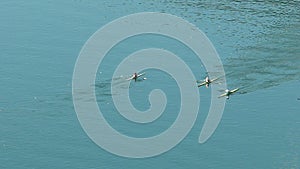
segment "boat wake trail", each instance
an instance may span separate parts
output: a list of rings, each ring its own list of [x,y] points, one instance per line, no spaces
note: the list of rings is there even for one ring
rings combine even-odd
[[[245,92],[253,92],[258,90],[267,88],[283,84],[293,80],[300,80],[300,48],[295,44],[295,49],[288,49],[271,44],[276,47],[271,47],[267,45],[248,47],[240,57],[228,58],[225,63],[224,67],[227,73],[226,75],[227,81],[228,86],[236,87],[241,86]]]

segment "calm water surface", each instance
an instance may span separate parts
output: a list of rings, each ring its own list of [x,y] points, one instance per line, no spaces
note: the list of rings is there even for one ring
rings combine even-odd
[[[6,169],[25,168],[196,168],[246,168],[261,168],[292,169],[300,168],[300,95],[300,1],[192,1],[188,0],[144,1],[101,1],[97,2],[84,0],[64,1],[1,1],[0,20],[0,52],[0,168]],[[198,135],[205,119],[210,102],[209,89],[199,89],[201,96],[200,114],[191,132],[177,147],[166,153],[156,157],[145,159],[127,159],[110,154],[94,144],[82,130],[73,107],[71,89],[73,69],[78,55],[86,40],[97,30],[108,22],[128,14],[146,11],[165,12],[179,16],[198,26],[209,38],[215,46],[224,64],[229,88],[240,87],[245,94],[233,96],[227,103],[221,123],[213,136],[204,144],[198,144]],[[127,39],[109,52],[99,69],[96,84],[97,101],[105,116],[112,126],[122,133],[137,137],[147,137],[155,135],[167,129],[177,117],[180,101],[178,88],[175,84],[175,80],[165,73],[155,70],[146,71],[148,80],[132,84],[130,91],[132,102],[139,110],[145,110],[150,106],[147,98],[150,91],[156,88],[162,89],[168,97],[168,104],[163,116],[154,123],[141,126],[122,119],[113,105],[110,93],[110,82],[113,72],[120,61],[134,51],[148,47],[155,47],[167,49],[178,55],[187,63],[198,78],[204,78],[206,74],[201,62],[187,47],[174,40],[154,35],[146,35]]]

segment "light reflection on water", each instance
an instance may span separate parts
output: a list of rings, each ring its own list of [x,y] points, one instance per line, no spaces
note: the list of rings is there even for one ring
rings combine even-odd
[[[223,61],[227,76],[229,87],[241,87],[246,92],[250,92],[282,84],[291,80],[295,80],[300,78],[300,17],[299,13],[300,9],[300,1],[236,1],[215,1],[217,2],[205,1],[198,2],[190,1],[166,1],[176,7],[181,6],[183,12],[181,14],[188,19],[192,19],[199,27],[205,31],[212,40],[218,51]],[[216,29],[204,24],[205,23],[219,27]]]
[[[223,61],[227,76],[228,88],[241,87],[244,92],[251,92],[262,89],[282,84],[289,81],[300,79],[300,13],[300,1],[225,1],[227,0],[213,2],[209,1],[202,1],[198,2],[190,0],[186,1],[180,0],[175,1],[171,0],[164,1],[165,8],[159,7],[161,12],[180,13],[181,16],[197,25],[200,29],[204,31],[213,42]]]

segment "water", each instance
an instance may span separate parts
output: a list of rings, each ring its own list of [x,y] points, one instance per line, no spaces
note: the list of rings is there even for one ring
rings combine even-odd
[[[1,65],[0,70],[0,168],[161,168],[300,168],[300,111],[300,92],[299,88],[300,78],[300,30],[299,1],[251,1],[247,2],[233,1],[163,1],[141,2],[135,1],[107,1],[95,2],[82,0],[68,1],[2,1],[0,19],[1,23],[0,32]],[[98,147],[86,135],[78,122],[72,101],[71,88],[73,68],[80,50],[87,39],[98,29],[105,24],[119,17],[133,13],[147,11],[156,11],[169,13],[182,17],[197,26],[206,33],[215,46],[224,64],[229,88],[240,87],[247,94],[233,96],[227,103],[221,123],[213,136],[204,144],[198,144],[198,136],[206,116],[209,104],[209,90],[200,89],[201,99],[200,114],[191,132],[180,144],[170,151],[157,157],[145,159],[131,159],[115,156]],[[167,110],[157,122],[142,126],[127,121],[118,115],[114,107],[109,93],[111,76],[116,65],[127,54],[145,47],[161,47],[180,55],[200,79],[205,77],[205,70],[196,56],[183,45],[171,39],[158,36],[131,38],[120,44],[110,52],[98,71],[96,83],[97,100],[109,122],[122,133],[139,137],[146,137],[154,135],[166,129],[174,120],[178,111],[178,88],[171,77],[161,72],[153,70],[146,71],[148,80],[132,84],[130,91],[133,104],[140,110],[146,110],[149,106],[146,95],[154,88],[160,88],[165,91],[168,98]]]

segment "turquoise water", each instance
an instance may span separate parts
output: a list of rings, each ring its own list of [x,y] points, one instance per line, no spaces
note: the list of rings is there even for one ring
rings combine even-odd
[[[0,84],[0,168],[123,168],[239,168],[271,168],[282,169],[300,168],[300,100],[300,47],[300,27],[300,1],[271,1],[261,2],[251,1],[247,2],[231,1],[166,1],[162,2],[158,1],[107,1],[95,2],[82,0],[66,1],[23,1],[1,1],[0,20],[0,47],[1,51]],[[245,94],[232,96],[227,102],[221,123],[212,137],[204,144],[198,144],[198,136],[204,122],[210,102],[209,89],[199,89],[201,97],[200,115],[188,136],[175,148],[159,156],[143,159],[130,159],[116,156],[105,151],[92,142],[84,132],[80,125],[73,107],[71,86],[73,70],[78,55],[86,40],[97,30],[108,22],[128,14],[147,11],[154,11],[170,13],[186,19],[203,30],[215,46],[224,64],[229,88],[240,87]],[[142,126],[126,121],[117,114],[109,94],[111,76],[116,66],[122,58],[136,50],[148,47],[160,47],[171,51],[182,57],[199,79],[206,77],[201,63],[191,51],[183,45],[171,39],[153,35],[132,38],[121,43],[112,50],[99,68],[96,83],[96,90],[98,103],[111,125],[123,133],[131,136],[142,137],[152,136],[165,130],[174,120],[178,112],[179,92],[174,80],[168,75],[156,70],[147,71],[148,80],[132,84],[130,89],[132,102],[139,110],[146,110],[149,106],[147,99],[149,92],[155,88],[161,88],[168,96],[168,104],[164,115],[154,123]]]

